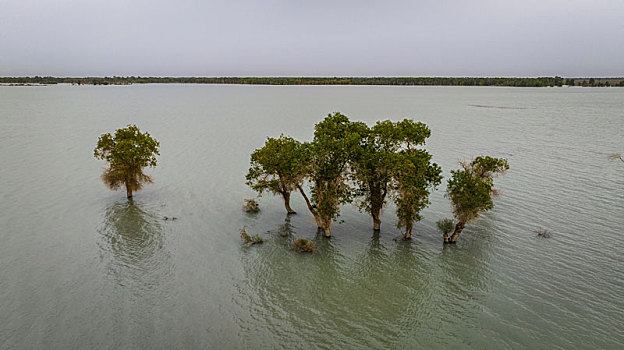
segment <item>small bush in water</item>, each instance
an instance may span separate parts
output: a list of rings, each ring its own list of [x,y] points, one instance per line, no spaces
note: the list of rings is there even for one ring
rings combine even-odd
[[[249,235],[246,231],[244,226],[240,234],[241,239],[245,242],[245,244],[251,245],[256,244],[263,243],[263,239],[258,235],[253,235],[255,236]]]
[[[536,232],[537,232],[537,236],[543,238],[551,238],[552,236],[552,231],[549,230],[541,227],[539,227]]]
[[[448,219],[444,219],[437,221],[436,225],[441,232],[448,235],[449,233],[453,232],[455,226],[453,220],[446,218]]]
[[[249,213],[256,213],[260,211],[259,205],[255,199],[245,199],[245,204],[243,207],[244,210]]]
[[[300,252],[309,252],[314,253],[318,250],[315,246],[315,242],[304,238],[299,238],[294,241],[292,248]]]

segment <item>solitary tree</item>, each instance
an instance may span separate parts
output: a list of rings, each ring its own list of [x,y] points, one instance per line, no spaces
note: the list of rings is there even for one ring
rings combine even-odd
[[[306,169],[306,178],[310,181],[312,189],[310,198],[305,192],[301,185],[297,186],[316,222],[318,227],[323,230],[326,237],[331,237],[331,222],[339,216],[340,205],[352,200],[354,191],[348,181],[348,173],[350,161],[358,150],[362,138],[367,132],[367,126],[360,122],[352,122],[345,116],[339,113],[329,114],[323,121],[316,124],[313,142],[304,144],[309,154]]]
[[[255,150],[251,155],[251,166],[246,176],[247,184],[261,195],[265,191],[281,196],[283,198],[285,207],[288,214],[296,214],[290,205],[290,195],[303,181],[306,162],[306,153],[304,148],[301,143],[290,137],[282,135],[278,139],[272,138],[268,138],[263,147]]]
[[[495,158],[487,156],[479,156],[470,163],[461,163],[463,169],[451,171],[452,176],[448,183],[446,196],[450,199],[453,209],[453,213],[458,222],[457,223],[453,234],[450,238],[446,233],[443,235],[445,243],[455,243],[467,223],[493,207],[492,196],[498,193],[493,187],[493,179],[499,175],[504,173],[509,167],[507,160],[502,158]]]
[[[125,128],[117,129],[113,137],[110,133],[102,134],[99,138],[94,153],[94,157],[108,161],[108,167],[104,172],[101,177],[103,181],[110,189],[115,190],[125,186],[128,199],[132,198],[134,192],[140,190],[145,183],[154,183],[151,177],[143,173],[143,168],[148,167],[155,167],[157,164],[156,156],[159,155],[159,142],[152,138],[147,132],[141,133],[139,129],[136,125],[129,125]]]

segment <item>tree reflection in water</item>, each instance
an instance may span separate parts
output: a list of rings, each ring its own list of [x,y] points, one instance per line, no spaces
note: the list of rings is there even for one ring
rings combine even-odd
[[[162,279],[170,273],[172,267],[170,254],[166,249],[162,217],[145,208],[143,204],[131,200],[112,204],[107,207],[104,220],[99,230],[101,237],[100,246],[103,259],[105,260],[108,272],[120,286],[132,286],[135,293],[146,290],[151,290],[157,287]]]
[[[456,247],[466,251],[454,252],[440,245],[428,245],[415,239],[410,242],[395,241],[387,234],[374,233],[367,244],[354,246],[352,241],[337,239],[328,240],[319,235],[313,238],[317,241],[318,254],[299,254],[287,248],[288,243],[303,234],[294,232],[288,220],[285,224],[269,232],[272,236],[261,249],[245,250],[241,256],[246,275],[240,305],[250,310],[250,317],[241,319],[241,327],[250,331],[244,335],[247,341],[260,347],[278,344],[285,348],[318,344],[330,344],[334,347],[355,347],[363,345],[374,348],[411,348],[419,346],[430,347],[440,343],[452,346],[458,338],[442,339],[438,337],[441,327],[455,333],[458,324],[465,325],[467,318],[472,318],[482,301],[488,278],[487,244],[479,244],[483,238],[467,239]],[[454,298],[469,299],[467,303],[454,303]],[[288,237],[279,237],[284,228],[288,226]],[[351,236],[363,238],[369,233],[362,232]]]

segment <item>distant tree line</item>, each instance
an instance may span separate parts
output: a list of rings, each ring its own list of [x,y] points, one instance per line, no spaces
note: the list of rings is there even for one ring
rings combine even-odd
[[[567,85],[572,86],[624,86],[624,78],[576,78],[548,77],[526,78],[492,77],[144,77],[134,76],[120,77],[116,76],[108,77],[67,77],[35,76],[33,77],[0,77],[0,83],[9,84],[55,84],[60,83],[81,85],[85,84],[92,85],[118,85],[158,83],[199,84],[240,84],[263,85],[382,85],[405,86],[499,86],[522,87],[546,87]]]
[[[578,78],[574,79],[570,78],[565,80],[565,85],[572,86],[595,87],[624,87],[624,78]]]

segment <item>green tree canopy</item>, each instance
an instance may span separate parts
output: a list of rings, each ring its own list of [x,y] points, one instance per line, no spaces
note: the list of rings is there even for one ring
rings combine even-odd
[[[306,178],[311,182],[311,199],[307,196],[301,185],[298,187],[319,228],[323,230],[327,237],[331,236],[330,227],[333,220],[339,216],[340,205],[349,202],[353,198],[354,192],[348,181],[348,169],[350,162],[358,151],[363,137],[368,131],[366,124],[359,122],[352,122],[345,116],[339,113],[329,114],[323,121],[315,125],[314,140],[310,143],[304,144],[309,156],[306,171]]]
[[[430,204],[429,197],[431,190],[438,186],[442,179],[440,166],[431,161],[431,156],[427,151],[411,148],[401,151],[398,155],[397,167],[394,172],[396,187],[395,203],[397,208],[398,228],[405,227],[405,232],[404,239],[411,239],[413,224],[423,219],[419,212]]]
[[[428,204],[429,187],[438,185],[441,178],[439,167],[430,162],[431,158],[427,152],[415,148],[424,145],[425,141],[430,135],[430,130],[425,124],[408,119],[397,122],[387,120],[378,122],[372,127],[364,138],[360,148],[353,160],[354,177],[358,186],[358,194],[362,196],[362,200],[359,204],[360,209],[369,212],[373,219],[375,230],[379,230],[381,222],[379,216],[388,194],[394,193],[399,217],[398,226],[407,228],[406,236],[411,235],[412,222],[420,220],[418,212]]]
[[[290,206],[290,195],[302,182],[304,178],[307,160],[307,154],[306,150],[301,143],[290,137],[282,135],[278,138],[268,138],[263,147],[255,150],[251,155],[251,166],[246,177],[248,185],[260,195],[265,191],[282,196],[286,209],[289,214],[294,214],[295,212]]]
[[[493,188],[493,179],[499,175],[504,173],[509,167],[507,160],[502,158],[495,158],[487,156],[479,156],[469,163],[461,163],[463,169],[451,171],[451,178],[448,183],[446,196],[450,199],[453,209],[454,216],[458,220],[453,235],[449,238],[445,233],[444,237],[445,243],[455,243],[460,234],[465,227],[466,223],[478,217],[481,213],[491,209],[493,206],[492,196],[498,193]]]
[[[117,129],[113,136],[109,133],[103,134],[99,137],[96,148],[94,150],[94,157],[108,162],[108,167],[102,175],[103,182],[110,188],[115,190],[125,186],[128,198],[132,198],[132,193],[141,189],[144,184],[153,182],[151,177],[143,173],[143,168],[148,167],[154,167],[158,164],[156,156],[159,155],[159,142],[152,138],[148,132],[142,133],[136,125],[129,125],[125,128]]]

